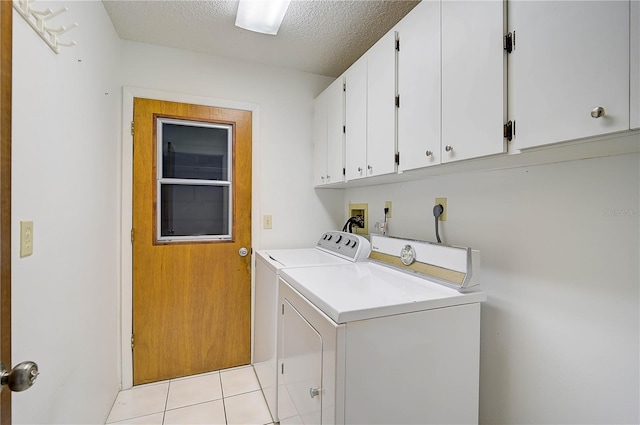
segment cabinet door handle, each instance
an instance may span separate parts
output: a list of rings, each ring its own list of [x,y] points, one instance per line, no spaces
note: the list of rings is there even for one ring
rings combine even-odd
[[[319,395],[320,395],[320,389],[318,388],[310,388],[309,394],[310,392],[310,397],[313,398]]]
[[[451,152],[453,149],[454,148],[450,145],[446,145],[445,149],[447,152]]]
[[[371,167],[373,166],[369,165],[366,167],[370,170],[373,168]]]
[[[591,110],[591,117],[595,118],[599,118],[605,116],[605,110],[604,108],[599,106]]]
[[[359,166],[357,170],[359,171],[357,172],[359,172],[363,171],[362,170],[361,166],[360,168]]]
[[[428,157],[433,155],[433,152],[429,150],[428,149],[425,153],[426,156]]]

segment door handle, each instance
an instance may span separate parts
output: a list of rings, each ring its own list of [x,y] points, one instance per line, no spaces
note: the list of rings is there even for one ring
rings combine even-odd
[[[247,256],[249,252],[247,248],[243,247],[241,247],[238,252],[238,253],[241,257],[245,257]]]
[[[0,392],[6,385],[10,391],[17,392],[23,391],[29,389],[34,384],[36,379],[39,374],[37,363],[30,361],[25,361],[17,365],[11,370],[7,371],[4,363],[0,361]]]

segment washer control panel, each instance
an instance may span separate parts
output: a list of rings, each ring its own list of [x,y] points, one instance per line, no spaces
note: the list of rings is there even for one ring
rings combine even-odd
[[[354,262],[366,260],[371,250],[370,242],[367,239],[360,235],[339,231],[328,231],[323,234],[317,243],[316,248],[329,253],[336,255]]]

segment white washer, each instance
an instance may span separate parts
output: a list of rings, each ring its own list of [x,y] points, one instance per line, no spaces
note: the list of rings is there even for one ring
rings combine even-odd
[[[366,260],[370,251],[370,244],[368,240],[361,236],[339,231],[329,231],[323,234],[314,248],[296,249],[262,250],[256,252],[255,298],[254,309],[254,330],[253,365],[274,422],[278,422],[277,401],[277,355],[276,344],[277,338],[278,294],[278,281],[281,270],[287,268],[314,267],[328,265],[343,265]]]
[[[480,303],[487,298],[482,292],[469,290],[477,281],[479,253],[474,250],[372,235],[370,261],[351,264],[326,266],[309,269],[284,269],[281,274],[279,294],[280,310],[278,334],[278,359],[279,363],[278,410],[281,423],[328,424],[411,424],[478,423],[479,377]]]

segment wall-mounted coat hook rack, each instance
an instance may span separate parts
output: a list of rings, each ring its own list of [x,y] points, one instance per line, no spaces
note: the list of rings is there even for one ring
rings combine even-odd
[[[27,22],[54,52],[60,54],[60,46],[70,47],[76,44],[76,41],[66,42],[61,42],[57,37],[78,26],[78,24],[74,23],[70,25],[57,28],[51,28],[47,26],[47,21],[63,13],[68,11],[67,6],[54,12],[52,9],[38,10],[31,9],[32,0],[13,0],[13,7]]]

